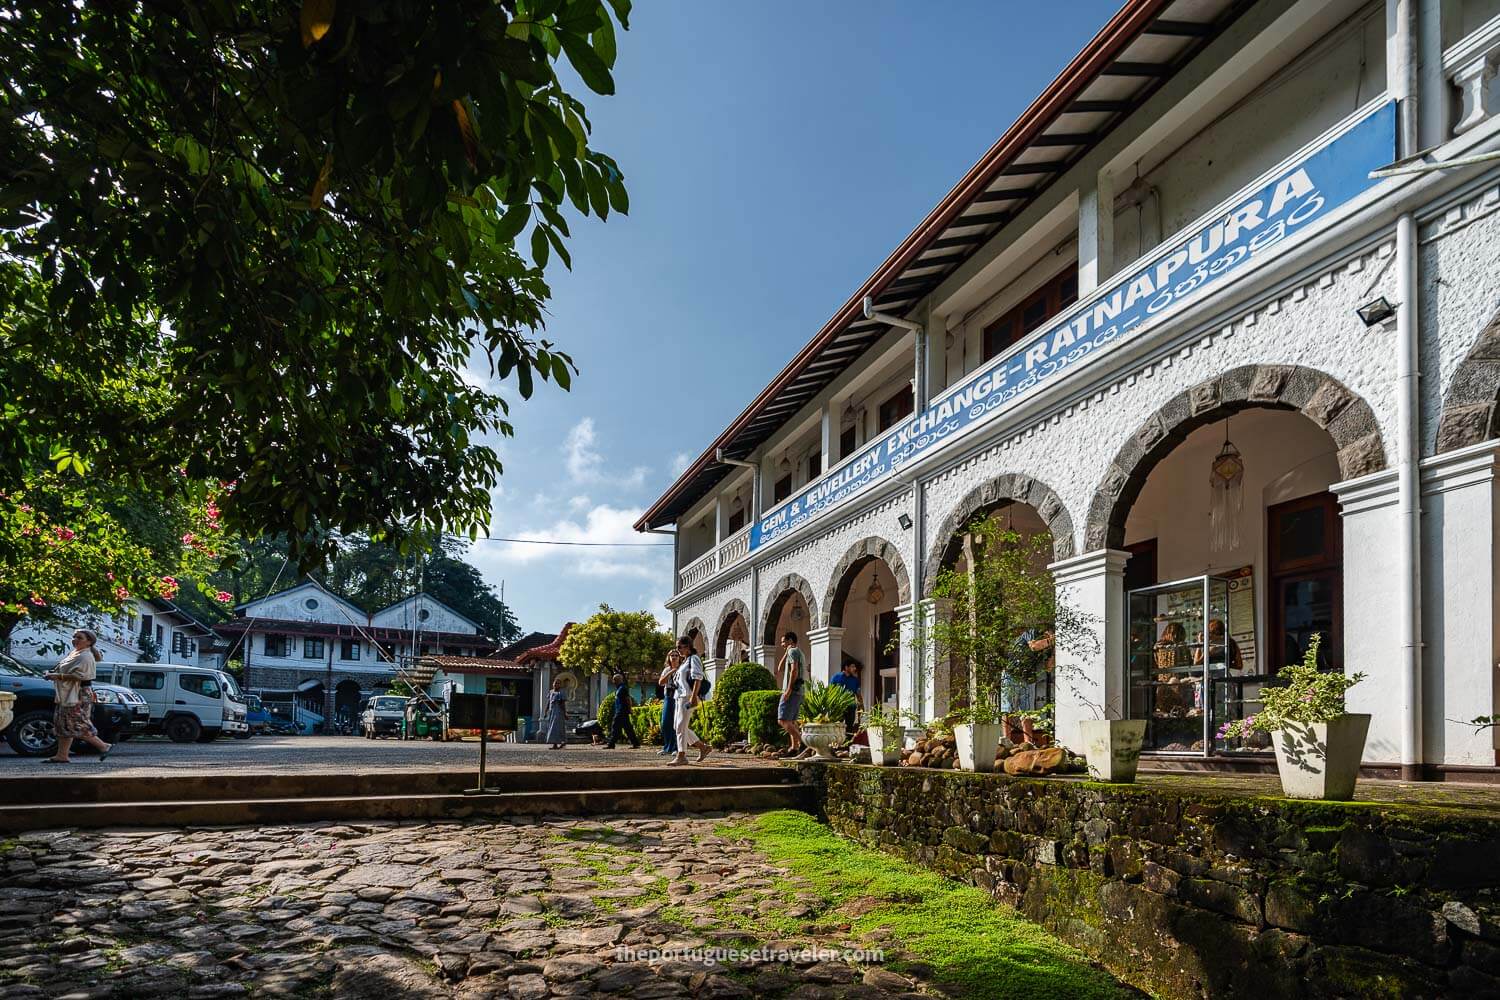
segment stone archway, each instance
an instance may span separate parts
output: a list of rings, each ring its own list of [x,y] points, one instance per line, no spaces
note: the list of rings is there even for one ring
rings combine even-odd
[[[1016,473],[1001,475],[977,487],[964,496],[939,526],[925,560],[923,577],[925,596],[930,596],[933,583],[941,569],[950,540],[981,511],[1008,501],[1027,504],[1035,509],[1046,523],[1052,536],[1054,558],[1058,560],[1069,558],[1075,554],[1074,529],[1072,517],[1054,490],[1028,475]]]
[[[873,559],[879,559],[885,563],[896,579],[898,588],[897,605],[909,604],[912,600],[909,574],[897,547],[879,536],[870,536],[852,545],[833,569],[823,603],[824,615],[820,622],[825,626],[839,626],[842,620],[842,608],[850,587],[860,568]]]
[[[731,599],[722,610],[714,631],[713,656],[720,659],[725,658],[732,630],[736,619],[744,623],[746,644],[749,645],[749,612],[744,602],[737,599]]]
[[[1091,502],[1084,533],[1084,549],[1119,548],[1124,544],[1126,518],[1152,469],[1194,430],[1241,410],[1260,407],[1298,411],[1330,434],[1338,450],[1337,457],[1342,477],[1348,480],[1387,468],[1386,449],[1373,411],[1367,402],[1332,377],[1313,369],[1286,365],[1250,365],[1237,368],[1184,390],[1150,416],[1117,452]]]
[[[707,651],[710,635],[705,624],[702,619],[694,616],[683,625],[681,635],[691,636],[695,638],[694,647],[700,655],[704,655]]]
[[[1500,348],[1500,311],[1481,330],[1475,343],[1456,369],[1443,398],[1435,445],[1435,453],[1440,454],[1476,444],[1500,436]]]
[[[808,610],[809,622],[818,622],[818,605],[814,598],[812,588],[804,578],[792,572],[780,578],[770,589],[771,598],[762,614],[757,633],[762,636],[762,642],[767,645],[775,645],[778,640],[775,629],[785,603],[793,593],[800,594]]]

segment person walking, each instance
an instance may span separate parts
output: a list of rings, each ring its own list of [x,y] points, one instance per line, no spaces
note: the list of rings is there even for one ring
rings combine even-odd
[[[567,695],[562,676],[554,677],[550,690],[546,723],[545,736],[550,749],[554,750],[566,748],[566,709]]]
[[[663,739],[663,748],[660,753],[667,756],[674,756],[677,751],[677,745],[674,721],[674,705],[676,698],[676,673],[683,660],[681,653],[675,647],[668,653],[658,680],[662,695],[662,705],[660,727]]]
[[[780,682],[782,692],[777,709],[777,722],[789,737],[789,749],[777,755],[783,757],[796,757],[811,751],[803,743],[798,721],[805,685],[805,658],[798,645],[798,638],[794,632],[787,631],[782,638],[783,654],[777,665],[777,676]]]
[[[612,682],[615,686],[613,712],[610,731],[606,745],[607,749],[614,749],[622,733],[626,736],[634,749],[639,749],[641,745],[635,732],[631,718],[632,701],[625,675],[617,672],[612,678]]]
[[[863,709],[862,689],[859,673],[859,664],[851,659],[846,659],[839,674],[834,677],[831,683],[849,692],[855,698],[855,704],[846,711],[845,716],[846,738],[852,740],[855,735],[858,710]]]
[[[96,674],[96,663],[104,657],[96,648],[97,636],[91,629],[79,628],[73,634],[71,651],[61,659],[52,672],[43,675],[54,683],[55,695],[54,727],[58,741],[56,754],[43,760],[52,763],[71,763],[69,754],[73,740],[80,739],[97,750],[102,762],[114,747],[99,739],[91,718],[94,701],[92,682]]]
[[[690,727],[692,713],[700,701],[700,691],[705,674],[701,659],[696,653],[690,636],[684,636],[678,639],[677,650],[682,660],[676,672],[676,703],[675,708],[676,752],[668,766],[681,766],[689,763],[686,752],[689,748],[698,750],[699,754],[696,762],[700,763],[709,755],[710,747]]]

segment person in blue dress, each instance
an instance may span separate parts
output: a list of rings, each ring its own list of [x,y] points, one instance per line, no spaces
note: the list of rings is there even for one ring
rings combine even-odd
[[[566,708],[567,696],[562,677],[558,676],[553,681],[549,695],[548,712],[546,718],[545,738],[549,744],[549,749],[561,749],[566,747]]]
[[[657,683],[662,689],[661,731],[664,745],[660,755],[673,756],[678,752],[674,722],[675,683],[677,670],[682,661],[682,654],[675,648],[668,653]]]

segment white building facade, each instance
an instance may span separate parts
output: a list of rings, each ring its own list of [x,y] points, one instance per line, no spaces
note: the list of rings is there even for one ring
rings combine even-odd
[[[17,627],[11,638],[11,654],[23,663],[51,666],[70,648],[72,630],[77,627],[91,627],[98,635],[98,648],[109,662],[136,662],[146,657],[155,662],[220,669],[224,660],[222,648],[211,628],[168,600],[129,598],[120,614],[108,616],[81,612],[74,625],[57,627],[26,624]]]
[[[1365,761],[1414,778],[1496,767],[1496,734],[1469,721],[1495,713],[1500,636],[1495,458],[1500,445],[1500,156],[1499,88],[1500,0],[1157,0],[1131,0],[741,415],[643,516],[638,529],[676,525],[677,570],[671,608],[679,632],[696,632],[716,662],[744,654],[770,664],[781,633],[794,630],[821,678],[851,657],[862,664],[866,696],[934,718],[954,704],[950,666],[909,640],[919,619],[945,613],[930,596],[934,579],[959,559],[957,538],[976,517],[997,515],[1021,534],[1049,534],[1058,598],[1093,620],[1097,649],[1060,650],[1052,693],[1059,739],[1076,746],[1077,722],[1100,714],[1148,718],[1148,746],[1157,754],[1224,759],[1264,748],[1217,734],[1220,726],[1255,712],[1258,691],[1321,636],[1323,666],[1366,675],[1349,694],[1351,709],[1373,714]]]
[[[477,624],[423,592],[394,605],[369,613],[310,579],[290,588],[235,608],[235,617],[215,627],[228,645],[228,656],[243,661],[245,688],[269,701],[295,701],[307,710],[327,718],[352,712],[364,697],[387,691],[405,665],[427,655],[476,656],[494,649],[494,642],[480,634]]]

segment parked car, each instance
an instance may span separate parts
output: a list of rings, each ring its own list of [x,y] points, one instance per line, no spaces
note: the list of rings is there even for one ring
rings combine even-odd
[[[405,715],[406,697],[391,695],[378,695],[368,698],[362,707],[359,719],[359,733],[369,740],[383,735],[400,736]]]
[[[150,731],[162,733],[175,742],[210,742],[222,735],[248,734],[247,707],[243,695],[233,677],[223,671],[182,665],[155,663],[114,663],[106,661],[98,665],[98,676],[128,687],[145,700],[150,710]]]
[[[12,722],[0,734],[17,754],[33,756],[56,754],[57,740],[53,724],[55,693],[53,683],[43,677],[44,671],[25,665],[0,653],[0,688],[17,695]],[[149,708],[142,698],[127,688],[97,681],[92,686],[95,698],[92,719],[101,739],[109,743],[120,742],[147,728],[150,717]]]

